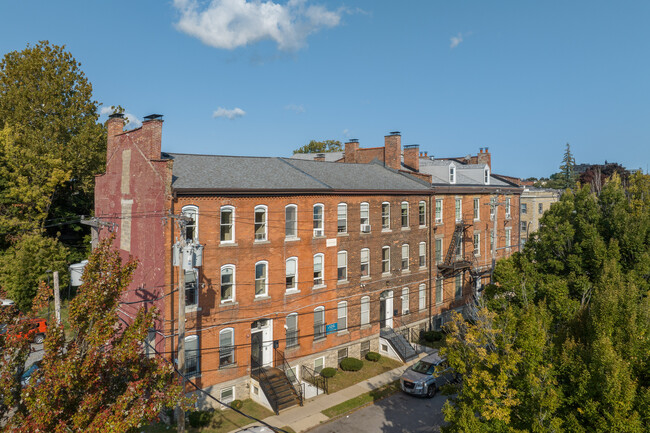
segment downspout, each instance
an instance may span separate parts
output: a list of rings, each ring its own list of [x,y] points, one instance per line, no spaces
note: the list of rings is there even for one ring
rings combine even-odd
[[[170,312],[170,322],[172,325],[172,332],[170,332],[171,338],[171,348],[172,362],[175,358],[174,353],[175,355],[174,349],[176,346],[174,340],[174,325],[173,327],[174,319],[174,297],[173,292],[170,296],[170,301],[171,305]],[[169,266],[170,274],[171,278],[170,285],[172,291],[174,287],[174,273],[173,256],[174,233],[174,228],[175,224],[170,219],[171,229],[171,245],[172,249]],[[174,193],[172,193],[171,202],[171,215],[174,215],[174,202],[176,197]]]

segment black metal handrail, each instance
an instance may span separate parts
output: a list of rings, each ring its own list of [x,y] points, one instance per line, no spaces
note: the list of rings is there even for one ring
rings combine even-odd
[[[328,379],[315,372],[315,371],[304,365],[302,365],[301,373],[301,377],[304,381],[309,383],[318,389],[323,390],[327,394],[329,394],[328,385]]]
[[[275,365],[278,366],[279,364],[281,371],[282,369],[284,373],[299,399],[300,406],[303,406],[304,397],[299,383],[295,384],[292,382],[288,372],[290,371],[293,376],[293,372],[284,355],[284,353],[277,349],[275,349],[276,357],[276,361]],[[297,381],[297,377],[294,376]]]
[[[269,379],[263,366],[256,361],[255,359],[251,358],[251,376],[258,381],[270,404],[272,409],[276,415],[279,414],[278,405],[278,398],[277,394],[271,385]]]
[[[396,317],[394,318],[398,329],[394,331],[401,335],[402,335],[410,347],[417,353],[417,349],[412,343],[413,337],[412,339],[411,329],[407,327],[405,327],[402,321]]]

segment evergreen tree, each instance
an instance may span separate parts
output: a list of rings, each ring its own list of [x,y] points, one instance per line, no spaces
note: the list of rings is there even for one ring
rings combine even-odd
[[[571,152],[570,145],[571,144],[567,143],[565,152],[562,160],[562,164],[560,167],[561,172],[560,172],[563,185],[561,186],[565,189],[570,189],[574,188],[577,177],[575,171],[575,160]]]

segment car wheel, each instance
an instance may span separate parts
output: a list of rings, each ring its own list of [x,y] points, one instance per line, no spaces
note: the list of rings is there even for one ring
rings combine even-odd
[[[39,344],[43,343],[44,339],[45,338],[43,334],[37,334],[34,339],[34,343]]]
[[[436,393],[437,389],[435,384],[431,384],[427,389],[426,397],[428,398],[432,398]]]

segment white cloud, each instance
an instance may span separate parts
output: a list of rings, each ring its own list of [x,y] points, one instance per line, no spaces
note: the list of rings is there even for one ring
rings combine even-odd
[[[460,33],[459,32],[457,36],[452,36],[450,39],[450,49],[452,49],[456,48],[459,44],[463,42],[463,35]]]
[[[212,0],[207,7],[201,7],[197,0],[174,0],[174,6],[180,11],[180,19],[175,25],[180,31],[200,39],[203,43],[217,48],[232,49],[265,40],[275,41],[281,50],[294,50],[304,46],[307,36],[323,28],[339,26],[342,11],[331,11],[320,5],[307,5],[305,0],[290,0],[285,4],[275,3],[271,0],[264,1],[256,0]]]
[[[125,128],[128,130],[141,127],[143,122],[136,116],[131,113],[125,111],[123,113],[128,122]],[[113,113],[114,109],[110,106],[102,106],[100,109],[100,115],[109,115]]]
[[[213,113],[213,118],[225,117],[231,120],[240,117],[245,116],[246,112],[240,108],[228,109],[220,107],[215,111]]]
[[[344,137],[349,138],[350,138],[350,133],[349,128],[348,130],[347,128],[342,131],[344,136]]]
[[[291,104],[288,105],[284,107],[287,110],[295,111],[297,113],[301,113],[305,112],[305,109],[303,105]]]

